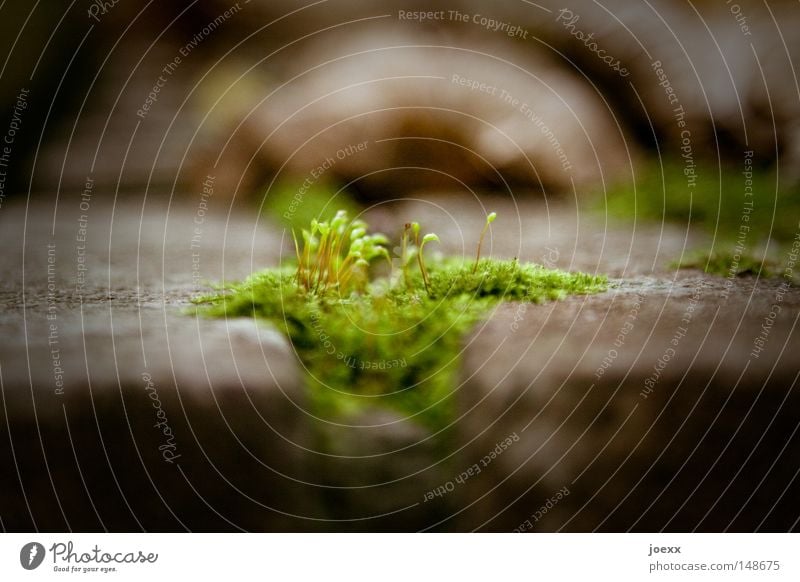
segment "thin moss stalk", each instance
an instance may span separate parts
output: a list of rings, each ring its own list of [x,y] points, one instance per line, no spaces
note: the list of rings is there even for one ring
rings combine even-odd
[[[492,212],[487,216],[485,224],[481,232],[477,247],[476,258],[473,268],[473,274],[477,271],[479,261],[480,263],[482,245],[486,234],[490,227],[491,223],[495,220],[497,216],[496,212]]]
[[[430,280],[424,261],[424,255],[423,250],[426,243],[431,242],[439,242],[439,238],[436,234],[430,233],[425,235],[419,245],[418,256],[420,270],[427,295],[430,295]]]

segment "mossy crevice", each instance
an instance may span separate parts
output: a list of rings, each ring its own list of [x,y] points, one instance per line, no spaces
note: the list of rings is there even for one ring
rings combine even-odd
[[[413,261],[411,254],[387,276],[365,280],[342,295],[335,284],[323,292],[310,292],[307,284],[298,284],[298,272],[304,276],[308,269],[307,252],[298,249],[301,268],[294,262],[256,273],[242,282],[224,286],[217,292],[196,299],[198,314],[213,317],[252,317],[270,322],[288,337],[306,373],[312,414],[337,423],[370,407],[387,407],[434,431],[446,427],[454,417],[454,395],[464,335],[500,301],[517,301],[535,303],[562,299],[569,295],[597,293],[608,289],[606,277],[555,270],[511,260],[482,259],[478,260],[447,259],[430,263],[424,271],[407,268]],[[371,276],[378,265],[371,265],[365,273]],[[339,261],[326,256],[325,262]]]

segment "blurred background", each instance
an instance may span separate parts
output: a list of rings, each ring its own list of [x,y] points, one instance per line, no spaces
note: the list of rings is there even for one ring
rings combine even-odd
[[[793,1],[724,3],[663,0],[651,3],[575,1],[566,8],[552,3],[452,1],[448,2],[238,2],[215,1],[137,4],[104,2],[65,4],[46,0],[33,5],[17,2],[4,7],[2,115],[11,119],[20,89],[30,90],[5,194],[82,190],[89,175],[97,187],[179,193],[196,190],[209,173],[217,177],[216,192],[231,197],[261,196],[274,180],[303,182],[310,172],[347,145],[369,141],[367,150],[338,161],[321,179],[343,185],[365,197],[383,198],[424,188],[514,187],[556,193],[597,190],[632,178],[642,162],[657,157],[680,162],[687,135],[693,163],[707,176],[723,165],[741,166],[744,151],[753,151],[756,169],[777,170],[785,186],[796,182],[800,158],[800,105],[792,58],[800,49],[800,8]]]

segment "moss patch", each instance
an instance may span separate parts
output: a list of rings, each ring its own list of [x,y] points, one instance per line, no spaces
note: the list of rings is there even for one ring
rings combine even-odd
[[[561,299],[568,295],[596,293],[608,288],[605,277],[547,269],[537,265],[489,259],[474,261],[447,259],[414,269],[418,260],[422,264],[410,237],[402,258],[396,258],[392,270],[380,276],[379,268],[387,266],[382,260],[367,266],[360,285],[349,285],[345,294],[335,285],[327,285],[324,291],[316,291],[306,283],[317,256],[326,255],[318,264],[324,271],[346,272],[351,251],[344,244],[315,239],[310,230],[304,249],[298,248],[298,261],[257,273],[247,279],[196,300],[198,314],[214,317],[254,317],[272,323],[289,338],[307,374],[313,414],[335,422],[371,407],[387,407],[435,431],[448,425],[454,417],[454,399],[460,351],[465,333],[493,307],[502,301],[540,302]],[[378,236],[364,234],[360,223],[353,228],[343,227],[341,238]],[[341,252],[324,254],[322,249],[341,246]],[[316,240],[318,253],[306,252],[312,240]],[[408,226],[404,235],[414,230]]]

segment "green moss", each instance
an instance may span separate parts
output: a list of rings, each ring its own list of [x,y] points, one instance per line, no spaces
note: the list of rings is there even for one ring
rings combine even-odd
[[[307,252],[298,248],[302,270],[294,263],[256,273],[248,279],[196,300],[200,314],[215,317],[253,317],[271,322],[289,338],[306,370],[314,414],[335,421],[370,407],[388,407],[435,431],[448,425],[454,417],[453,393],[457,388],[459,357],[464,336],[491,307],[502,301],[540,302],[561,299],[568,295],[603,292],[608,286],[604,277],[553,270],[536,265],[488,259],[477,262],[449,259],[427,265],[427,286],[420,269],[409,268],[415,261],[409,248],[404,264],[396,265],[393,274],[367,282],[365,287],[343,293],[333,285],[322,292],[310,292],[297,278],[308,270]],[[353,251],[343,248],[341,256]],[[328,263],[339,259],[325,258]]]

